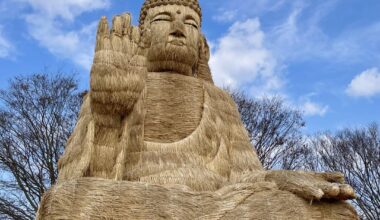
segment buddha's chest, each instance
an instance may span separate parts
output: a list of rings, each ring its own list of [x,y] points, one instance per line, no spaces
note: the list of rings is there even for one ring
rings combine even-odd
[[[202,115],[204,99],[204,94],[203,83],[198,79],[181,75],[168,73],[149,73],[146,84],[146,95],[144,101],[144,107],[146,112],[144,126],[144,140],[147,141],[163,143],[169,143],[178,141],[183,139],[190,135],[199,125]]]

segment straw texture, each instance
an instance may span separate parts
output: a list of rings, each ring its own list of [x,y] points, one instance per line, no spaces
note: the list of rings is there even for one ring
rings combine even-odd
[[[37,220],[87,219],[91,220],[110,219],[116,220],[135,219],[172,219],[191,220],[195,219],[204,220],[240,219],[281,220],[295,219],[300,220],[346,220],[357,219],[355,212],[346,202],[337,202],[331,203],[327,202],[321,203],[316,202],[311,205],[306,201],[290,193],[278,190],[276,186],[269,182],[262,182],[254,184],[236,184],[215,192],[193,192],[181,186],[162,186],[143,183],[121,182],[89,178],[69,181],[54,187],[44,196]]]
[[[176,0],[152,0],[145,1],[140,18],[140,27],[131,27],[129,14],[115,16],[111,30],[104,16],[99,23],[94,61],[91,71],[91,90],[84,100],[76,127],[67,144],[64,154],[59,162],[59,174],[57,184],[43,197],[37,216],[37,220],[73,219],[269,219],[359,219],[351,206],[341,201],[354,198],[355,194],[350,186],[344,184],[344,177],[337,173],[319,173],[296,171],[265,171],[252,147],[234,101],[226,92],[214,86],[208,62],[210,53],[206,40],[200,30],[201,11],[197,0],[186,1]]]
[[[86,97],[77,127],[69,141],[64,155],[60,161],[59,182],[66,180],[89,176],[100,177],[114,179],[114,172],[118,155],[125,154],[123,180],[157,183],[169,182],[183,184],[190,179],[193,190],[215,190],[230,177],[231,172],[243,172],[247,170],[262,170],[261,165],[250,144],[248,136],[241,121],[235,104],[226,92],[204,81],[195,78],[169,73],[149,73],[147,78],[146,85],[149,90],[145,93],[144,106],[150,106],[145,112],[144,117],[133,117],[133,122],[125,122],[120,135],[116,129],[102,130],[103,134],[94,135],[95,130],[88,107],[89,98]],[[141,124],[144,118],[144,143],[132,144],[127,143],[131,138],[128,129],[134,128],[135,135],[139,134],[138,130],[143,128],[135,124]],[[93,140],[92,136],[102,137],[99,143]],[[107,167],[109,175],[102,174],[104,168]],[[81,148],[85,144],[87,148]],[[174,98],[173,94],[178,94]],[[163,107],[162,103],[167,103]]]
[[[139,19],[140,26],[143,26],[148,13],[149,9],[160,6],[175,5],[183,5],[188,7],[192,9],[197,12],[200,18],[202,17],[202,13],[198,0],[146,0],[143,5],[140,14],[140,21]]]

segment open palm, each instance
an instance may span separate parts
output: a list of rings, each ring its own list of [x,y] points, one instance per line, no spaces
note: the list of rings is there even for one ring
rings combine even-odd
[[[140,29],[131,25],[131,18],[129,14],[125,14],[114,17],[111,31],[106,17],[102,17],[99,24],[97,33],[95,55],[93,65],[91,71],[91,91],[90,95],[91,99],[91,104],[93,112],[103,115],[125,115],[131,110],[134,104],[140,96],[145,84],[146,69],[145,66],[145,58],[142,54],[140,44]]]

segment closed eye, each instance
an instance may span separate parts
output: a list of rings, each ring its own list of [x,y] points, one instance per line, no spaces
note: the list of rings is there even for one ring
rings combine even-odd
[[[198,22],[190,15],[187,15],[185,19],[185,24],[188,25],[189,25],[195,28],[196,29],[200,28],[199,27],[199,26]]]
[[[189,25],[197,29],[198,29],[198,25],[194,22],[185,22],[186,25]]]
[[[151,22],[165,21],[170,21],[170,19],[168,18],[157,18],[159,19],[155,19]]]
[[[154,17],[151,22],[151,23],[158,22],[167,21],[171,21],[172,19],[170,15],[166,13],[161,13],[155,16]]]

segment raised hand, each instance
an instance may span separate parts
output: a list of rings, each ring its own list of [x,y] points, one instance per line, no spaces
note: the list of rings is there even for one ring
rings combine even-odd
[[[140,96],[145,84],[146,71],[145,64],[144,49],[140,47],[140,32],[138,27],[131,26],[131,18],[129,14],[125,14],[114,17],[111,31],[106,17],[102,17],[99,24],[97,33],[95,55],[93,65],[91,71],[90,95],[92,112],[96,115],[97,123],[112,127],[118,124],[121,117],[127,115],[131,110]]]
[[[347,200],[356,198],[355,193],[352,187],[344,183],[344,178],[343,174],[339,173],[318,173],[298,171],[268,171],[265,177],[265,180],[275,182],[280,189],[291,192],[299,196],[309,200],[331,199],[338,200]]]

